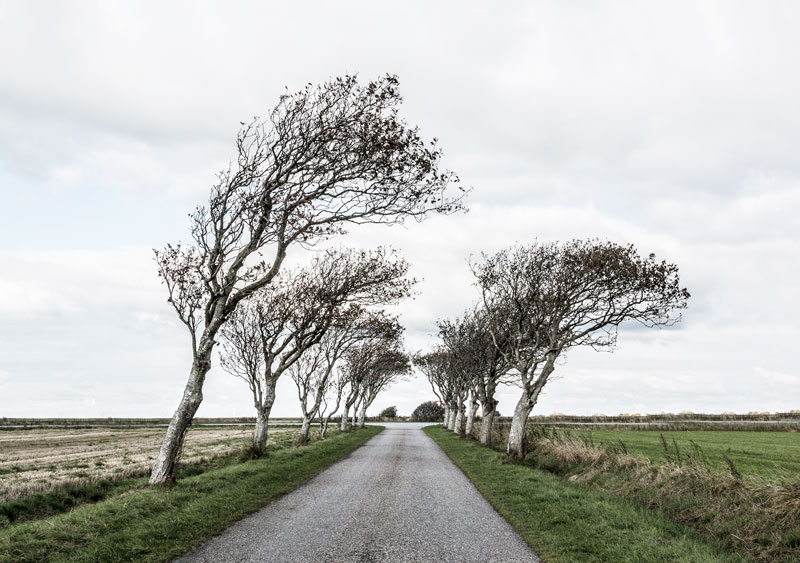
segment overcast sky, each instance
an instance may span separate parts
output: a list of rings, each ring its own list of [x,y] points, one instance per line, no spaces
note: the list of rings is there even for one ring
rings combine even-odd
[[[467,258],[517,243],[595,237],[629,244],[679,265],[683,284],[693,293],[681,326],[670,330],[623,330],[614,354],[572,351],[533,413],[573,413],[772,411],[800,408],[798,260],[800,253],[800,4],[793,2],[331,2],[33,2],[0,0],[0,341],[0,416],[172,416],[185,384],[191,360],[188,333],[178,321],[156,276],[151,249],[189,239],[187,214],[206,199],[215,174],[233,155],[238,122],[266,113],[284,90],[355,72],[365,81],[389,72],[400,76],[404,118],[440,140],[446,164],[473,188],[466,213],[399,227],[353,228],[345,243],[365,247],[391,243],[408,258],[421,282],[416,299],[400,307],[412,350],[431,345],[436,319],[456,315],[478,297],[468,271]],[[254,415],[247,385],[215,366],[208,377],[199,416]],[[424,379],[399,384],[379,396],[372,410],[395,404],[402,415],[433,396]],[[299,415],[293,382],[281,381],[273,415]],[[500,412],[511,415],[519,390],[510,387],[500,393]]]

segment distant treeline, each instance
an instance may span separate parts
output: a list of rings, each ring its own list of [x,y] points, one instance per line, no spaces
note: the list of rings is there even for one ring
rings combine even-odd
[[[17,418],[1,417],[0,422],[0,428],[23,428],[62,427],[79,428],[102,427],[140,427],[166,426],[170,423],[170,418],[117,418],[113,417],[103,418]],[[255,424],[255,417],[218,417],[214,418],[195,418],[191,424],[195,426],[212,425],[246,425]],[[420,422],[425,421],[435,422],[434,420],[405,417],[386,418],[376,417],[367,417],[367,422]],[[302,419],[298,417],[274,417],[269,420],[274,423],[295,424],[300,424]],[[312,423],[319,423],[316,419]]]
[[[651,414],[624,414],[613,416],[600,414],[585,416],[556,414],[547,416],[530,416],[528,424],[556,425],[561,426],[593,424],[614,425],[647,425],[649,430],[660,424],[668,425],[672,429],[683,429],[680,425],[689,424],[693,429],[705,423],[726,423],[734,425],[738,422],[747,423],[747,429],[757,430],[759,422],[767,423],[764,429],[778,430],[781,425],[795,427],[800,424],[800,409],[779,413],[758,413],[754,412],[743,414],[732,413],[710,414],[688,412]],[[166,426],[171,422],[168,418],[15,418],[1,417],[0,427],[63,427]],[[192,425],[202,425],[255,424],[255,417],[217,417],[213,418],[195,418]],[[432,420],[399,416],[394,418],[366,417],[368,422],[436,422]],[[300,417],[270,418],[271,422],[286,423],[300,423]],[[510,417],[502,417],[499,422],[510,422]]]
[[[127,427],[134,426],[165,426],[169,424],[171,418],[116,418],[112,417],[104,418],[15,418],[1,417],[0,422],[0,427],[92,427],[101,426],[106,427],[123,426]],[[223,417],[221,418],[195,418],[193,424],[197,425],[210,424],[254,424],[255,417]],[[272,419],[276,421],[299,422],[299,419]]]
[[[589,416],[581,416],[558,414],[543,416],[531,416],[529,420],[536,422],[595,422],[625,423],[646,422],[677,421],[771,421],[800,420],[800,409],[778,413],[768,412],[752,412],[744,414],[730,413],[710,414],[687,412],[675,413],[643,414],[622,414],[613,416],[601,414],[597,414]]]

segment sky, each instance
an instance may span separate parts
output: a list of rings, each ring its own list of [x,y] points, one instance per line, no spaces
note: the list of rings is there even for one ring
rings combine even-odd
[[[169,417],[177,406],[191,366],[190,337],[166,301],[166,291],[157,278],[152,249],[190,239],[187,214],[206,200],[215,175],[234,155],[238,123],[269,112],[283,92],[354,72],[364,81],[389,73],[399,75],[404,117],[427,137],[439,138],[446,164],[469,186],[468,212],[398,227],[364,226],[331,243],[363,247],[393,245],[412,263],[412,274],[420,279],[415,298],[399,305],[410,350],[425,350],[435,342],[435,320],[456,316],[478,298],[468,261],[516,243],[593,238],[628,244],[676,264],[692,297],[680,325],[664,331],[623,325],[614,353],[572,350],[549,384],[532,414],[786,411],[800,408],[800,373],[794,352],[800,339],[800,265],[800,71],[800,6],[795,2],[401,2],[32,2],[0,0],[0,313],[0,417]],[[217,361],[208,376],[198,416],[254,416],[247,384],[222,371]],[[379,396],[369,413],[394,404],[402,415],[435,396],[422,376],[394,385]],[[288,376],[279,383],[274,416],[299,416],[297,392]],[[501,389],[499,411],[510,416],[520,393],[514,386]],[[291,249],[289,260],[304,261],[303,249]]]

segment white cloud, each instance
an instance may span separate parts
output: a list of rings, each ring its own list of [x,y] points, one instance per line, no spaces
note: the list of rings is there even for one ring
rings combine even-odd
[[[405,99],[404,116],[441,140],[447,162],[473,190],[469,213],[396,228],[356,228],[346,241],[356,246],[395,245],[412,262],[421,295],[400,307],[412,349],[427,346],[437,318],[458,314],[475,296],[466,260],[516,242],[592,237],[632,243],[680,266],[683,281],[693,295],[682,327],[671,331],[623,331],[616,354],[572,353],[536,409],[541,412],[782,409],[797,403],[793,350],[798,339],[798,304],[800,176],[796,150],[800,136],[797,12],[792,2],[628,4],[509,3],[499,7],[471,1],[455,7],[414,1],[391,7],[365,2],[269,5],[257,2],[180,5],[143,1],[133,7],[99,2],[40,10],[23,3],[0,4],[0,50],[16,55],[0,58],[0,332],[0,368],[5,375],[0,411],[47,415],[170,415],[181,394],[188,366],[187,334],[167,305],[152,264],[150,247],[187,239],[186,214],[205,198],[215,172],[231,158],[237,123],[269,109],[280,92],[346,72],[360,72],[365,79],[387,72],[399,73]],[[202,414],[250,414],[246,387],[215,367],[209,375]],[[397,384],[374,408],[396,404],[403,413],[432,397],[424,380]],[[291,384],[282,381],[276,415],[297,412]],[[503,390],[501,411],[511,413],[518,391]]]

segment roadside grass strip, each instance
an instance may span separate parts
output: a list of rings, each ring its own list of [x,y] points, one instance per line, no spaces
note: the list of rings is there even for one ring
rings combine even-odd
[[[695,562],[702,563],[751,561],[746,556],[726,551],[718,544],[700,537],[687,527],[671,520],[660,512],[648,510],[632,500],[607,494],[525,465],[503,462],[504,455],[472,440],[462,439],[439,426],[431,426],[424,429],[462,470],[484,496],[515,528],[545,562]]]
[[[68,513],[41,520],[21,523],[0,531],[0,561],[29,562],[62,561],[100,561],[107,562],[126,561],[157,562],[168,561],[218,534],[243,517],[260,509],[360,446],[384,428],[380,427],[366,427],[355,432],[339,434],[306,446],[270,452],[267,457],[227,466],[182,479],[170,487],[156,487],[133,490],[92,505],[80,507]]]

